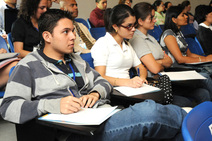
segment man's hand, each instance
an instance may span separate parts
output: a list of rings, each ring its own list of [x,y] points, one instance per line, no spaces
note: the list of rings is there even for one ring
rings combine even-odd
[[[87,95],[83,95],[85,96],[80,97],[80,101],[81,99],[83,104],[82,107],[87,108],[91,108],[96,102],[99,98],[99,94],[97,92],[93,92]]]
[[[81,109],[82,106],[83,108],[83,103],[81,99],[71,96],[67,96],[67,97],[62,98],[60,104],[60,110],[62,114],[69,114],[77,112]]]

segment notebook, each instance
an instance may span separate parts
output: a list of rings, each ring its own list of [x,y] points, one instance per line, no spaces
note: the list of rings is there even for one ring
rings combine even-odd
[[[53,122],[69,124],[76,125],[99,125],[109,118],[111,116],[121,110],[116,108],[118,107],[116,105],[115,107],[99,108],[82,108],[79,112],[71,114],[47,114],[37,119],[42,120],[49,121]]]

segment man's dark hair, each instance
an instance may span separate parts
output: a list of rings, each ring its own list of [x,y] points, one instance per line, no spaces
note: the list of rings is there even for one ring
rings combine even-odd
[[[198,5],[195,9],[195,16],[194,17],[195,19],[198,23],[199,24],[205,21],[206,21],[206,15],[207,15],[212,12],[212,7],[207,5]]]
[[[30,16],[34,15],[36,12],[38,8],[38,6],[41,0],[22,0],[20,7],[19,14],[18,12],[18,17],[20,17],[24,18],[24,20],[28,21],[30,20]]]
[[[52,35],[53,31],[53,30],[56,26],[59,20],[66,18],[67,18],[73,21],[73,19],[70,12],[61,10],[59,9],[50,9],[42,15],[41,16],[39,19],[38,24],[39,29],[39,33],[41,40],[41,46],[44,47],[45,43],[44,38],[43,40],[42,33],[45,31],[47,31],[51,33]]]

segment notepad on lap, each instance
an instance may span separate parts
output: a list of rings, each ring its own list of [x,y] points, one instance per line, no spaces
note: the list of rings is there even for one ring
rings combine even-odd
[[[195,71],[181,71],[179,72],[161,72],[162,75],[164,75],[164,74],[168,75],[171,81],[176,81],[189,80],[193,80],[206,79],[206,78]]]
[[[114,87],[114,89],[118,90],[118,91],[127,96],[132,96],[136,95],[143,94],[147,93],[152,92],[160,91],[160,89],[156,87],[151,86],[146,84],[143,84],[143,86],[139,88],[134,88],[121,86],[119,87]]]
[[[66,114],[48,114],[43,116],[38,119],[41,120],[42,120],[54,122],[63,123],[77,125],[99,125],[102,123],[111,116],[117,112],[121,110],[120,109],[116,109],[117,107],[116,105],[115,107],[103,108],[84,108],[78,112],[76,113],[70,114],[64,115]]]

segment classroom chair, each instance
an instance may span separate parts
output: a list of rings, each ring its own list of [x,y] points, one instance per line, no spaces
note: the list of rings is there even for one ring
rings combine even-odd
[[[77,22],[84,24],[89,30],[89,26],[87,22],[85,22],[87,21],[82,18],[75,18],[74,20]]]
[[[186,25],[181,27],[180,31],[181,29],[181,31],[185,37],[186,38],[194,38],[196,35],[196,29],[192,26],[194,25],[188,24]]]
[[[154,29],[153,30],[149,30],[148,33],[149,34],[152,36],[159,42],[161,34],[162,34],[162,29],[158,26],[154,26]]]
[[[94,69],[93,59],[91,55],[91,53],[87,53],[83,54],[80,54],[81,58],[87,62],[88,62],[88,63],[90,66],[91,67]]]
[[[10,52],[12,53],[16,52],[14,50],[14,46],[13,45],[11,33],[8,33],[8,37],[7,38],[10,48]]]
[[[186,116],[183,122],[182,127],[182,134],[185,141],[211,141],[212,139],[212,102],[209,102],[209,101],[200,104],[192,109]]]
[[[9,54],[9,50],[7,44],[5,40],[1,35],[0,37],[0,48],[4,48]]]
[[[105,35],[106,34],[106,30],[105,27],[98,27],[96,28],[90,28],[90,32],[93,38],[95,38],[97,40],[101,37]]]
[[[188,45],[189,50],[193,53],[200,55],[205,56],[205,54],[200,44],[197,43],[195,39],[191,38],[185,38],[186,41]]]

